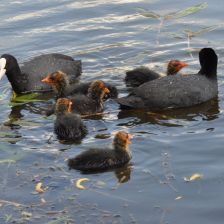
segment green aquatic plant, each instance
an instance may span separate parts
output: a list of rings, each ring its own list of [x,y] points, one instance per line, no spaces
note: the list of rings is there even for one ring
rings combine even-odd
[[[197,37],[204,34],[215,30],[223,27],[223,24],[219,24],[221,25],[216,25],[205,27],[202,28],[196,31],[191,31],[193,30],[187,29],[183,30],[182,33],[176,34],[178,33],[171,33],[171,36],[175,37],[173,38],[182,39],[187,39],[187,48],[189,52],[190,50],[190,45],[192,38]]]
[[[183,34],[187,37],[188,49],[190,48],[190,42],[193,37],[196,37],[205,33],[210,32],[217,29],[221,27],[221,25],[216,25],[218,26],[213,26],[205,27],[197,31],[187,30],[183,30]]]
[[[37,98],[41,95],[38,93],[31,93],[23,95],[21,95],[17,96],[14,92],[13,95],[14,96],[12,96],[10,105],[13,106],[23,105],[24,104],[34,102],[38,102],[45,101]]]
[[[180,10],[172,12],[167,14],[161,15],[157,13],[140,8],[138,8],[139,12],[139,14],[145,17],[152,19],[156,19],[160,21],[160,23],[158,31],[160,34],[161,29],[163,25],[164,21],[169,20],[177,19],[185,17],[196,13],[206,8],[207,8],[208,5],[207,2],[203,2],[205,3],[198,4],[187,8],[183,10]]]
[[[148,11],[142,8],[138,8],[140,14],[145,17],[154,19],[163,20],[167,20],[176,19],[188,16],[189,15],[196,13],[206,8],[207,8],[208,4],[205,2],[194,6],[189,7],[183,10],[180,10],[176,11],[163,15],[161,15],[157,13],[150,11]]]
[[[7,215],[9,214],[5,214],[4,221],[7,223],[11,222],[13,216],[12,215],[12,214]]]

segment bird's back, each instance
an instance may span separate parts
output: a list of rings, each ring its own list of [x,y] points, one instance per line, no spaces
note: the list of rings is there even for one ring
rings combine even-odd
[[[75,159],[69,159],[69,164],[70,168],[72,168],[85,171],[104,170],[105,169],[116,168],[121,166],[129,162],[130,158],[131,158],[128,152],[118,152],[112,149],[90,149],[73,158]]]
[[[217,82],[216,78],[212,79],[200,74],[193,75],[188,75],[168,76],[155,80],[146,83],[134,89],[130,96],[118,99],[118,103],[122,105],[129,107],[140,108],[147,108],[151,109],[155,108],[157,109],[186,107],[191,106],[205,102],[210,99],[214,98],[218,92]]]
[[[63,115],[57,116],[54,126],[54,131],[57,135],[59,139],[66,140],[70,139],[71,140],[79,140],[87,134],[87,131],[85,126],[79,116],[78,116],[74,114],[67,114]]]
[[[142,66],[143,67],[139,67],[133,70],[128,71],[127,70],[125,79],[126,83],[128,86],[137,87],[146,82],[151,81],[160,77],[160,75],[152,70],[151,70],[146,67]]]
[[[65,73],[67,73],[70,80],[74,80],[74,81],[81,75],[82,69],[81,61],[79,60],[74,60],[72,57],[61,54],[44,54],[46,55],[41,55],[34,58],[26,62],[24,62],[21,66],[21,72],[23,73],[24,79],[24,83],[26,91],[27,92],[35,90],[38,91],[50,91],[51,89],[49,86],[41,82],[42,79],[46,77],[47,74],[60,70]]]

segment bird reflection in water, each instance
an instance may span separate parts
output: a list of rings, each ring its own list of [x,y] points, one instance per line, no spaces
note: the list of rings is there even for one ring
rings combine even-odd
[[[178,126],[182,126],[181,123],[176,122],[174,122],[179,120],[192,121],[198,120],[199,117],[203,120],[208,120],[206,121],[214,120],[219,117],[219,102],[218,97],[215,97],[215,98],[207,102],[194,106],[186,108],[173,109],[169,109],[157,111],[137,110],[121,110],[118,114],[118,119],[123,119],[131,117],[136,118],[131,124],[129,119],[128,124],[131,126],[144,123],[158,124],[160,125],[169,127],[169,126],[173,127]],[[125,125],[125,122],[121,122],[123,123],[119,125]]]
[[[117,179],[118,183],[120,183],[120,184],[128,182],[131,178],[132,166],[131,164],[128,164],[120,168],[104,170],[100,171],[81,171],[81,174],[88,175],[94,174],[98,174],[108,172],[114,172],[114,174]],[[72,170],[72,167],[68,166],[70,170],[71,168]]]

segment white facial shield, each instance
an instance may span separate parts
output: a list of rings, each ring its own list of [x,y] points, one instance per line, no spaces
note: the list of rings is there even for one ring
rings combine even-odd
[[[1,58],[0,61],[0,81],[5,74],[6,72],[5,65],[6,67],[6,59],[5,58]]]

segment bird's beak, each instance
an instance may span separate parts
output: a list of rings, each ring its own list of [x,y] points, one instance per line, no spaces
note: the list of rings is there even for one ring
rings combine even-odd
[[[178,67],[178,71],[187,66],[188,66],[188,64],[184,62],[180,61]]]
[[[5,58],[1,58],[0,61],[0,81],[2,79],[6,72],[5,65],[6,67],[6,59]]]
[[[41,80],[41,82],[48,84],[51,84],[50,79],[49,81],[48,75],[47,77]]]
[[[72,107],[73,103],[71,101],[69,104],[68,112],[71,113],[72,111]]]
[[[104,91],[105,94],[109,94],[110,92],[111,91],[107,88],[105,88]]]
[[[129,140],[133,139],[133,135],[128,134],[128,144],[132,144],[133,143]]]

